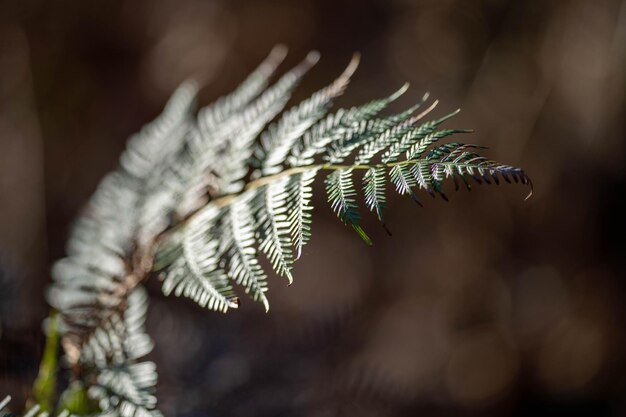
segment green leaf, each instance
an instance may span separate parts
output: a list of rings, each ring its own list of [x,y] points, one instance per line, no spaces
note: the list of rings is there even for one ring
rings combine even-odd
[[[288,200],[288,215],[289,229],[291,236],[291,241],[295,249],[297,259],[301,258],[303,246],[310,240],[311,234],[311,227],[312,217],[311,212],[313,208],[311,204],[312,193],[312,189],[311,185],[319,169],[313,169],[301,174],[292,176],[289,181],[288,190],[289,197]]]
[[[219,98],[216,102],[202,110],[200,113],[199,122],[211,126],[216,126],[223,122],[231,116],[244,108],[267,87],[270,78],[280,64],[286,56],[287,48],[281,44],[272,49],[269,55],[241,84],[236,90],[226,96]]]
[[[349,136],[355,127],[361,126],[381,111],[407,91],[408,87],[408,83],[403,85],[400,89],[388,97],[381,99],[372,100],[364,105],[347,109],[340,109],[335,113],[329,115],[305,132],[302,137],[293,148],[288,159],[289,166],[300,166],[313,163],[314,156],[326,152],[328,145],[343,138]]]
[[[457,110],[439,119],[426,122],[419,126],[418,128],[408,132],[402,138],[387,149],[382,156],[382,161],[385,163],[397,162],[399,157],[415,143],[435,131],[436,128],[445,121],[457,114],[461,110]]]
[[[259,248],[268,258],[273,268],[278,274],[287,276],[290,284],[294,281],[291,272],[293,264],[293,251],[291,245],[289,226],[287,215],[288,183],[290,178],[284,178],[276,182],[265,187],[259,194],[262,196],[260,206],[257,210],[259,213],[259,223],[258,232],[261,237]]]
[[[429,134],[422,138],[417,142],[412,145],[406,152],[406,160],[415,160],[419,159],[427,148],[432,144],[443,138],[456,134],[461,133],[471,133],[471,130],[453,129],[444,129],[446,130],[437,131]],[[426,159],[432,159],[431,157]]]
[[[163,283],[162,290],[165,295],[173,293],[177,296],[184,296],[192,299],[200,305],[210,309],[225,312],[230,308],[237,308],[240,300],[236,297],[225,273],[219,266],[219,240],[215,233],[215,225],[222,215],[216,207],[207,206],[195,216],[179,235],[173,237],[177,239],[167,245],[162,245],[157,253],[157,258],[160,262],[159,269],[166,263],[166,268],[162,275]]]
[[[269,303],[265,295],[267,288],[267,276],[258,262],[252,215],[249,205],[250,199],[254,196],[252,192],[247,195],[239,198],[227,209],[227,227],[229,231],[226,239],[222,238],[226,248],[224,255],[228,267],[227,274],[232,280],[245,287],[246,293],[251,293],[253,300],[262,302],[266,311],[269,311]]]
[[[385,171],[384,167],[372,167],[366,171],[363,179],[364,181],[364,186],[365,202],[370,211],[375,211],[379,220],[380,220],[387,233],[390,233],[386,226],[382,212],[386,205],[385,188]]]
[[[333,100],[344,92],[359,62],[358,55],[355,55],[346,69],[332,84],[315,93],[311,97],[284,113],[278,122],[269,126],[267,130],[261,135],[261,145],[257,151],[257,158],[262,166],[261,173],[267,175],[278,172],[297,140],[302,136],[304,132],[325,115]]]
[[[341,169],[330,174],[326,179],[326,188],[328,199],[333,210],[344,224],[351,225],[367,245],[371,245],[372,241],[362,228],[358,224],[361,218],[355,198],[356,192],[352,176],[353,169]]]
[[[61,395],[58,408],[61,410],[67,410],[71,415],[82,416],[91,415],[102,412],[98,406],[97,401],[95,401],[88,396],[87,389],[83,383],[79,381],[73,381],[65,390]]]
[[[53,411],[56,388],[56,380],[58,363],[57,359],[59,346],[59,317],[58,312],[52,311],[47,321],[47,330],[46,339],[43,356],[40,365],[38,375],[34,383],[33,392],[36,401],[40,406],[42,411],[51,412]]]

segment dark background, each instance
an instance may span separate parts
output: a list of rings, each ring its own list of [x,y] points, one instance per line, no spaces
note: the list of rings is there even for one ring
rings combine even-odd
[[[363,53],[361,66],[340,105],[347,106],[389,94],[407,80],[413,87],[391,110],[409,107],[427,91],[441,100],[437,116],[462,106],[462,113],[446,125],[477,130],[467,141],[490,146],[489,156],[525,168],[535,183],[535,195],[525,203],[523,186],[477,187],[472,192],[450,193],[451,204],[424,196],[424,209],[389,192],[388,224],[394,235],[389,239],[371,215],[364,222],[376,244],[370,249],[334,218],[318,183],[313,238],[296,270],[295,283],[287,289],[285,281],[270,275],[270,314],[251,301],[226,315],[204,311],[188,301],[161,297],[156,281],[149,285],[153,298],[148,326],[157,346],[151,358],[159,364],[159,405],[167,416],[381,415],[462,416],[626,416],[624,274],[626,163],[625,141],[626,2],[609,0],[291,1],[60,1],[28,0],[0,3],[0,395],[12,393],[16,405],[26,399],[42,350],[41,322],[47,312],[44,295],[49,265],[64,254],[64,245],[71,222],[105,173],[114,168],[127,137],[156,115],[177,84],[191,76],[205,81],[201,102],[206,104],[235,87],[278,42],[291,49],[284,69],[300,60],[309,49],[319,49],[323,58],[298,90],[295,102],[338,76],[354,50]]]

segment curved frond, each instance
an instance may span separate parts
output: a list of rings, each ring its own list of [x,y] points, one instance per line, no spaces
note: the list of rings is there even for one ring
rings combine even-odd
[[[173,292],[176,296],[184,296],[192,299],[202,306],[211,309],[226,312],[228,308],[238,308],[238,299],[235,295],[224,271],[218,266],[219,246],[218,236],[214,236],[214,227],[221,217],[218,209],[209,205],[196,216],[191,224],[176,239],[160,249],[157,253],[157,270],[161,269],[160,264],[168,265],[167,270],[162,273],[163,281],[163,291],[166,296]],[[175,259],[171,263],[167,259]]]
[[[266,310],[269,310],[269,304],[265,294],[267,290],[266,275],[259,263],[257,257],[257,248],[255,244],[255,229],[249,205],[252,195],[250,194],[238,199],[228,208],[221,241],[224,247],[223,257],[228,267],[227,274],[232,280],[245,287],[246,293],[250,293],[254,300],[262,302]],[[224,228],[229,230],[224,232]]]
[[[309,98],[283,114],[278,122],[269,126],[267,130],[260,136],[260,144],[256,157],[261,167],[260,175],[268,175],[279,172],[294,144],[312,125],[325,115],[333,100],[344,92],[352,75],[358,66],[359,58],[356,54],[346,69],[331,85],[315,93]]]
[[[239,192],[243,187],[241,180],[248,171],[247,162],[252,154],[252,146],[257,136],[263,129],[286,105],[294,89],[309,69],[318,61],[319,57],[318,53],[310,53],[304,61],[286,74],[249,106],[233,116],[231,120],[222,128],[215,132],[211,132],[209,147],[204,149],[219,157],[219,163],[215,163],[213,168],[218,177],[218,184],[221,190],[226,193]]]
[[[81,381],[107,414],[129,417],[158,415],[154,393],[156,374],[154,364],[140,360],[153,348],[144,326],[148,298],[140,283],[155,273],[161,278],[163,294],[188,297],[203,307],[224,312],[239,305],[236,285],[269,310],[267,275],[258,259],[264,253],[272,270],[292,282],[294,265],[311,236],[313,180],[324,175],[327,200],[341,222],[352,227],[367,244],[373,243],[360,224],[359,199],[386,227],[387,181],[402,195],[408,195],[421,205],[416,194],[421,190],[446,199],[444,183],[450,178],[458,189],[460,183],[499,184],[501,180],[533,186],[525,171],[481,156],[481,146],[441,140],[470,130],[440,128],[459,111],[431,120],[425,120],[439,102],[426,105],[428,94],[410,108],[386,116],[382,110],[407,91],[408,84],[386,98],[330,113],[333,100],[344,92],[357,65],[356,57],[336,80],[281,115],[301,79],[320,57],[313,52],[270,86],[270,79],[285,56],[285,47],[278,47],[234,92],[196,112],[197,84],[185,82],[174,94],[161,115],[129,140],[118,169],[104,178],[73,228],[67,247],[68,257],[55,263],[48,301],[60,311],[62,340],[66,361]],[[358,195],[355,181],[362,186],[363,197]]]
[[[333,210],[344,224],[350,225],[365,242],[371,245],[371,240],[359,224],[360,217],[361,218],[355,198],[356,192],[352,176],[353,170],[350,168],[346,169],[337,170],[329,175],[326,180],[326,188],[328,199]]]
[[[371,167],[366,172],[363,179],[364,181],[364,191],[366,204],[370,211],[374,211],[385,228],[386,228],[382,211],[386,205],[385,186],[386,188],[385,171],[383,167]],[[388,233],[390,232],[386,229]]]
[[[260,193],[262,197],[258,210],[259,214],[259,226],[257,232],[260,238],[260,243],[259,248],[268,258],[273,268],[279,275],[283,275],[287,277],[290,284],[293,280],[291,272],[293,261],[293,251],[290,238],[288,216],[288,206],[287,201],[289,197],[288,192],[289,178],[285,178],[265,187],[264,192]]]
[[[289,229],[291,236],[291,240],[296,252],[296,259],[300,258],[303,246],[310,240],[311,234],[311,225],[312,217],[311,212],[313,208],[311,204],[312,193],[312,189],[311,185],[319,169],[312,169],[310,170],[290,177],[288,188],[289,202],[288,215]]]
[[[122,417],[156,416],[161,414],[156,410],[156,400],[154,393],[157,380],[156,366],[151,362],[141,362],[140,359],[152,350],[152,341],[145,331],[145,322],[148,304],[148,295],[142,287],[137,287],[128,295],[127,305],[123,313],[114,314],[97,328],[87,339],[81,352],[80,361],[87,365],[92,364],[96,365],[95,382],[88,390],[88,395],[99,402],[99,406],[104,412],[115,411]]]
[[[285,57],[288,49],[283,45],[278,45],[272,49],[268,56],[241,84],[237,89],[230,94],[220,98],[213,104],[201,110],[198,117],[198,123],[201,130],[210,132],[230,117],[243,109],[267,87],[269,80]]]
[[[388,97],[381,99],[374,100],[364,105],[346,110],[342,108],[335,113],[329,115],[304,133],[291,150],[291,154],[287,159],[287,163],[291,166],[301,166],[312,164],[315,156],[325,152],[330,143],[343,137],[348,135],[354,128],[356,123],[361,123],[369,120],[406,92],[409,84],[405,84],[397,91]]]

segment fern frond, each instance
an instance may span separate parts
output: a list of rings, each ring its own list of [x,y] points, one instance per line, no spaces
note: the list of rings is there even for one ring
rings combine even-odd
[[[176,90],[166,105],[161,115],[153,122],[143,127],[141,131],[129,139],[126,150],[120,158],[121,168],[138,179],[145,180],[148,175],[152,174],[157,166],[180,147],[184,138],[196,107],[196,99],[198,91],[198,85],[192,81],[187,81]]]
[[[286,105],[294,89],[305,74],[319,60],[319,55],[315,53],[310,53],[305,60],[285,75],[249,106],[234,116],[230,122],[223,128],[216,132],[212,132],[210,139],[210,146],[204,149],[219,157],[219,163],[215,165],[214,170],[217,174],[219,187],[225,193],[239,192],[243,187],[241,180],[248,171],[247,163],[252,153],[252,145],[257,136],[269,121],[275,117]]]
[[[147,297],[136,295],[140,289],[134,289],[149,267],[149,259],[144,258],[146,249],[137,246],[140,223],[140,207],[148,192],[147,184],[151,181],[154,173],[160,171],[160,166],[182,144],[191,123],[197,87],[194,83],[185,83],[167,104],[162,115],[131,139],[120,160],[120,168],[104,178],[73,228],[67,247],[68,258],[57,262],[52,271],[54,282],[48,293],[48,301],[61,312],[60,330],[67,361],[74,369],[96,369],[98,375],[111,367],[124,368],[136,363],[140,356],[147,354],[152,347],[151,341],[140,329],[145,316],[132,309],[138,301]],[[145,411],[154,414],[153,405],[143,404]],[[119,412],[119,406],[109,411]]]
[[[417,184],[420,188],[432,193],[432,186],[434,185],[433,181],[433,177],[430,171],[430,165],[421,161],[416,162],[410,166],[410,172],[413,176]]]
[[[156,253],[155,271],[162,271],[163,290],[166,295],[172,292],[191,298],[203,306],[224,312],[229,308],[236,308],[238,304],[228,280],[232,280],[241,285],[267,307],[265,274],[255,257],[257,249],[265,254],[276,272],[292,280],[291,272],[295,249],[298,255],[310,236],[310,214],[311,184],[316,170],[310,170],[304,173],[288,177],[237,197],[228,208],[219,208],[211,204],[201,210],[184,229],[159,247]]]
[[[334,141],[345,135],[353,128],[355,123],[368,121],[407,91],[408,87],[408,83],[403,85],[400,89],[388,97],[382,99],[374,100],[364,105],[346,110],[342,108],[335,113],[331,114],[303,134],[302,138],[294,146],[287,161],[290,166],[305,166],[314,162],[313,158],[317,155],[325,152],[329,144]]]
[[[23,415],[23,417],[49,417],[50,415],[49,411],[44,411],[42,406],[40,404],[36,404],[29,408]],[[0,415],[5,416],[14,416],[17,414],[11,412],[7,409],[12,399],[10,395],[8,395],[1,400],[0,401]],[[75,417],[66,410],[63,410],[57,414],[53,414],[58,417]]]
[[[240,198],[229,207],[225,223],[226,231],[222,229],[223,236],[221,237],[222,243],[225,248],[223,257],[228,266],[227,274],[232,280],[245,287],[246,294],[251,292],[252,298],[256,301],[261,301],[268,312],[269,303],[265,295],[267,290],[266,275],[259,263],[256,256],[257,252],[254,235],[255,230],[249,205],[251,199],[253,195],[249,193]]]
[[[499,185],[499,176],[504,179],[507,183],[511,183],[511,177],[515,183],[519,182],[530,187],[530,191],[526,198],[527,200],[532,194],[532,183],[530,179],[522,169],[503,164],[486,158],[472,151],[467,151],[467,149],[477,148],[475,145],[465,145],[461,144],[451,151],[437,162],[436,159],[431,159],[432,163],[432,171],[438,176],[443,174],[447,177],[457,177],[464,178],[468,176],[475,180],[479,184],[485,183],[490,185],[492,180]]]
[[[156,254],[155,270],[160,271],[163,282],[162,290],[165,295],[173,293],[177,296],[184,296],[192,299],[201,306],[214,310],[226,312],[228,308],[238,308],[238,301],[225,273],[218,265],[219,247],[219,238],[213,234],[217,223],[221,217],[220,211],[216,207],[208,206],[194,218],[192,223],[175,238],[160,247]]]
[[[417,128],[408,132],[398,141],[392,144],[382,155],[382,162],[387,163],[396,162],[400,156],[416,142],[422,139],[433,132],[440,124],[459,113],[459,109],[439,119],[426,122],[421,125]],[[427,114],[432,111],[438,102],[436,101],[423,113]]]
[[[385,178],[385,171],[383,167],[371,167],[366,172],[363,179],[364,181],[364,191],[366,204],[370,211],[374,211],[388,234],[389,232],[385,225],[384,217],[382,212],[386,205],[385,186],[386,183]]]
[[[200,111],[198,117],[198,124],[201,130],[206,132],[210,132],[234,114],[242,110],[267,87],[269,80],[285,57],[288,49],[283,45],[276,45],[272,50],[266,59],[241,84],[234,92],[217,100],[214,104],[208,106]]]
[[[303,246],[310,238],[311,182],[318,172],[327,170],[326,191],[332,208],[343,223],[350,225],[370,245],[371,240],[359,224],[361,217],[358,208],[354,174],[364,170],[363,187],[366,207],[375,213],[386,229],[383,213],[386,203],[385,189],[387,174],[400,194],[409,195],[420,204],[415,192],[416,188],[447,198],[441,189],[444,178],[469,177],[478,167],[471,164],[485,164],[486,160],[472,159],[469,154],[457,147],[444,146],[432,149],[423,160],[423,155],[435,142],[452,135],[469,131],[458,129],[437,130],[439,126],[458,112],[454,112],[440,118],[417,124],[437,106],[437,100],[420,113],[415,114],[428,98],[427,94],[413,107],[392,115],[380,117],[378,113],[407,90],[405,86],[389,97],[324,116],[332,99],[344,89],[352,70],[351,66],[332,84],[288,111],[260,135],[260,143],[252,160],[244,150],[249,165],[258,168],[243,191],[240,184],[231,195],[221,186],[215,202],[209,202],[183,226],[183,233],[193,230],[204,244],[220,241],[204,248],[198,245],[186,253],[178,251],[179,257],[167,263],[165,284],[193,282],[198,280],[184,278],[197,259],[202,259],[206,268],[203,274],[219,274],[219,281],[203,280],[208,290],[216,291],[217,285],[226,285],[224,275],[240,284],[267,308],[265,273],[256,260],[257,252],[265,253],[277,275],[286,275],[291,283],[293,262],[301,256]],[[214,223],[200,219],[210,206],[221,219]],[[229,289],[227,297],[208,306],[225,311],[232,296]],[[241,173],[248,172],[249,167],[241,160],[236,164]],[[313,159],[319,156],[327,163],[315,164]],[[354,164],[347,163],[349,157],[355,154]],[[215,168],[215,172],[224,174],[223,168]],[[451,165],[464,164],[451,171]],[[381,162],[371,162],[379,157]]]
[[[123,313],[114,314],[97,328],[95,332],[86,341],[81,352],[81,364],[96,364],[97,372],[93,377],[95,381],[88,390],[88,394],[94,399],[99,401],[99,406],[104,412],[115,411],[122,417],[157,416],[161,414],[155,409],[156,403],[154,392],[157,380],[156,366],[151,362],[137,361],[152,350],[152,341],[145,331],[145,322],[148,304],[147,292],[141,287],[136,287],[128,296],[127,305]]]
[[[426,156],[427,160],[441,159],[445,156],[449,154],[454,151],[460,147],[477,149],[487,149],[487,147],[473,144],[465,144],[458,142],[449,142],[451,143],[446,143],[431,149]],[[470,133],[471,131],[467,130],[463,130],[459,131],[457,130],[453,133]],[[412,159],[421,156],[422,153],[416,155],[412,158],[408,158],[408,156],[413,154],[407,152],[407,159]]]
[[[426,149],[434,143],[438,141],[443,138],[456,134],[465,133],[472,133],[472,130],[456,129],[445,129],[440,131],[436,131],[429,133],[425,136],[419,138],[419,140],[411,145],[407,151],[406,149],[406,160],[415,160],[420,158],[423,154]],[[445,151],[444,149],[441,149],[441,153]]]
[[[356,57],[334,82],[279,116],[305,73],[317,62],[319,55],[314,52],[270,86],[268,81],[286,54],[279,46],[238,89],[195,114],[196,83],[183,83],[156,120],[130,139],[117,170],[105,177],[76,224],[67,245],[68,257],[55,265],[48,300],[61,313],[60,329],[67,362],[86,386],[91,397],[97,399],[105,412],[124,417],[157,416],[154,394],[156,375],[153,363],[140,361],[153,348],[144,326],[148,298],[139,284],[155,272],[161,277],[163,294],[188,297],[203,307],[224,312],[239,305],[233,281],[269,310],[267,275],[258,260],[259,252],[267,256],[272,269],[292,282],[293,266],[311,236],[313,179],[323,175],[329,205],[344,224],[351,226],[367,244],[373,243],[361,226],[355,178],[360,172],[365,205],[386,226],[385,218],[387,177],[400,195],[409,195],[419,204],[416,191],[420,189],[447,199],[442,187],[447,178],[470,187],[470,179],[478,183],[520,182],[532,187],[531,181],[522,169],[492,161],[477,153],[481,147],[458,142],[436,145],[443,139],[469,130],[439,128],[458,111],[434,120],[422,121],[437,105],[437,100],[417,114],[428,98],[426,94],[414,107],[385,116],[380,113],[408,89],[407,84],[390,96],[328,114],[333,100],[344,92],[358,61]]]
[[[312,53],[300,64],[286,74],[272,86],[265,90],[270,77],[284,56],[286,48],[278,47],[256,71],[233,93],[222,98],[214,105],[199,111],[197,122],[188,129],[183,145],[163,162],[160,170],[153,175],[147,186],[147,195],[141,205],[140,218],[141,241],[146,241],[166,228],[173,218],[186,216],[206,205],[206,195],[225,194],[240,191],[243,184],[241,179],[248,171],[247,162],[252,152],[251,144],[265,125],[281,111],[289,99],[293,90],[307,71],[317,62],[318,53]]]
[[[395,186],[397,192],[401,195],[409,194],[420,206],[422,205],[418,199],[413,191],[413,187],[415,187],[417,183],[415,179],[411,173],[406,165],[396,165],[391,168],[390,173],[390,177],[391,181]]]
[[[156,405],[156,398],[153,393],[156,382],[156,365],[152,362],[141,362],[122,367],[105,369],[101,370],[97,377],[96,383],[89,388],[88,394],[98,401],[99,406],[105,413],[115,411],[121,417],[161,417],[162,415],[159,411],[154,409]]]
[[[384,150],[393,144],[417,122],[424,114],[409,118],[427,99],[430,94],[426,93],[420,102],[413,107],[398,115],[394,118],[386,119],[386,122],[392,125],[382,132],[374,139],[365,143],[360,149],[355,159],[355,164],[367,164],[380,152]]]
[[[329,86],[315,93],[308,99],[286,112],[276,124],[270,125],[266,132],[261,135],[257,158],[261,167],[260,174],[268,175],[281,171],[280,165],[284,164],[286,159],[294,144],[302,135],[308,129],[322,117],[324,116],[333,100],[344,92],[359,62],[359,56],[355,55],[343,73]]]
[[[286,276],[291,284],[293,280],[291,272],[293,261],[293,251],[290,238],[288,217],[288,194],[289,178],[285,178],[281,180],[269,185],[264,188],[264,192],[260,193],[263,197],[259,208],[260,218],[258,232],[261,237],[259,248],[268,258],[274,270],[280,275]]]
[[[356,150],[361,147],[361,153],[357,155],[357,164],[368,162],[373,156],[391,144],[406,130],[422,116],[420,115],[412,117],[413,113],[419,108],[428,95],[427,93],[421,102],[402,112],[385,118],[380,118],[356,124],[331,143],[323,159],[331,163],[341,163],[345,162],[346,158]]]
[[[368,245],[372,244],[371,240],[359,224],[361,218],[355,198],[356,192],[352,176],[353,170],[350,168],[335,171],[329,175],[326,180],[326,188],[328,199],[332,208],[343,223],[351,226],[357,233]]]
[[[302,249],[306,243],[310,240],[311,234],[311,225],[312,217],[311,212],[313,208],[311,204],[312,193],[312,189],[311,185],[319,169],[312,169],[302,173],[291,176],[288,187],[289,202],[288,215],[289,229],[291,236],[291,240],[296,252],[296,259],[300,258],[302,254]]]

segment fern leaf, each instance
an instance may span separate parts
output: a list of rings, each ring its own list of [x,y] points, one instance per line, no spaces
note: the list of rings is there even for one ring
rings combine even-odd
[[[279,113],[287,103],[292,92],[306,72],[320,59],[318,53],[311,53],[304,61],[282,77],[278,82],[263,93],[258,99],[229,122],[226,127],[217,132],[213,132],[210,138],[210,146],[203,148],[220,157],[214,168],[219,178],[218,182],[221,190],[226,193],[239,192],[243,187],[241,179],[248,171],[247,163],[252,153],[252,144],[265,125]]]
[[[288,207],[287,202],[288,197],[287,190],[289,178],[285,178],[266,187],[261,194],[263,196],[260,208],[260,226],[262,238],[259,248],[268,258],[273,268],[278,274],[287,276],[290,284],[294,281],[291,272],[293,262],[293,252],[289,235],[289,224],[287,216],[287,211]]]
[[[353,169],[340,169],[327,176],[326,183],[327,196],[333,210],[344,224],[350,225],[367,244],[371,245],[372,241],[359,224],[360,216],[355,198],[356,192],[352,176]]]
[[[45,407],[39,404],[35,404],[24,412],[23,417],[49,417],[51,412],[46,411]],[[5,398],[0,401],[0,415],[7,416],[15,416],[18,414],[12,413],[10,409],[6,409],[12,398],[8,394]],[[64,410],[57,414],[52,414],[58,417],[70,417],[68,410]]]
[[[241,111],[267,87],[270,78],[285,57],[288,49],[283,45],[279,45],[274,47],[267,58],[257,67],[235,91],[228,95],[217,100],[214,104],[207,107],[199,112],[198,120],[198,124],[201,130],[209,132],[213,130],[235,113]]]
[[[318,59],[317,53],[311,53],[303,62],[287,73],[272,86],[263,92],[270,76],[284,56],[284,48],[277,48],[249,79],[232,94],[220,100],[222,104],[200,110],[196,125],[189,129],[183,146],[165,162],[160,172],[153,177],[148,187],[147,199],[143,202],[140,218],[140,241],[146,242],[166,228],[172,217],[184,217],[197,210],[207,203],[206,195],[209,189],[212,194],[225,194],[239,192],[243,186],[242,178],[248,173],[247,162],[252,152],[251,145],[263,127],[283,109],[300,80]]]
[[[129,417],[162,416],[155,408],[156,404],[156,398],[153,393],[156,382],[156,365],[152,362],[143,362],[120,368],[114,368],[101,370],[97,377],[96,384],[89,389],[88,394],[93,398],[99,401],[99,407],[106,412],[117,411],[121,417]]]
[[[300,166],[312,163],[315,156],[326,151],[328,144],[345,135],[354,127],[355,123],[364,122],[369,120],[407,91],[409,84],[405,84],[397,91],[388,97],[382,99],[374,100],[364,105],[347,110],[341,109],[325,118],[305,132],[302,137],[293,148],[288,159],[288,164],[292,166]]]
[[[409,160],[419,159],[429,146],[443,138],[456,134],[463,133],[471,133],[471,130],[453,129],[443,129],[445,130],[438,131],[428,134],[412,145],[406,152],[406,159]]]
[[[421,162],[416,163],[411,165],[410,170],[411,173],[415,179],[417,184],[420,188],[424,189],[431,193],[432,191],[433,180],[429,164]]]
[[[378,218],[387,232],[390,233],[386,226],[382,212],[386,205],[385,188],[385,171],[383,167],[372,167],[367,170],[364,176],[364,191],[366,204],[370,211],[375,211]]]
[[[411,128],[413,124],[417,122],[422,115],[416,117],[406,118],[411,115],[425,102],[429,95],[427,92],[423,97],[421,101],[411,108],[392,119],[388,121],[393,123],[397,120],[399,122],[384,131],[375,139],[364,144],[360,149],[355,160],[355,164],[367,164],[380,152],[392,145],[400,137]]]
[[[173,292],[177,296],[184,296],[192,299],[202,306],[214,310],[225,312],[230,308],[238,308],[238,300],[234,293],[226,275],[219,266],[219,242],[213,231],[220,214],[219,210],[212,206],[206,206],[183,231],[179,239],[168,246],[162,246],[157,252],[157,260],[162,262],[154,268],[158,270],[167,265],[166,271],[162,273],[163,284],[162,289],[166,296]],[[173,261],[163,260],[163,258],[175,259]]]
[[[254,228],[249,202],[253,195],[249,195],[241,197],[228,208],[226,226],[229,230],[222,239],[226,249],[224,253],[228,268],[227,274],[232,280],[245,287],[246,294],[252,292],[252,298],[256,301],[261,301],[268,312],[269,303],[265,295],[267,289],[266,276],[256,257],[257,251],[255,243]]]
[[[432,160],[441,159],[452,152],[456,150],[460,147],[464,147],[466,149],[470,148],[477,149],[487,149],[487,147],[473,144],[465,144],[458,142],[451,142],[432,148],[426,156],[426,160]],[[462,133],[470,132],[471,131],[463,130]]]
[[[261,162],[261,174],[266,175],[275,173],[281,170],[280,165],[284,163],[294,144],[302,135],[306,131],[326,113],[333,100],[344,92],[352,75],[358,66],[359,56],[355,55],[346,69],[331,85],[315,93],[311,97],[285,113],[277,123],[271,126],[261,136],[261,145],[257,157]]]
[[[86,342],[81,353],[81,361],[97,365],[95,383],[87,390],[90,397],[99,401],[100,408],[105,412],[117,411],[122,417],[161,416],[156,407],[154,392],[157,380],[156,366],[151,362],[142,362],[136,361],[152,350],[152,341],[145,331],[145,322],[147,311],[148,297],[146,291],[141,287],[136,287],[127,298],[128,305],[122,314],[114,314],[97,329]]]
[[[356,158],[359,160],[368,161],[378,152],[391,144],[398,135],[409,127],[419,116],[415,117],[411,117],[414,112],[422,103],[421,102],[403,112],[387,117],[359,123],[355,123],[354,128],[346,131],[330,145],[330,148],[324,158],[331,163],[342,163],[353,151],[362,146],[366,147],[365,151]]]
[[[187,81],[176,90],[166,105],[162,113],[156,120],[142,128],[141,132],[130,138],[126,150],[120,158],[120,166],[131,175],[143,181],[156,170],[159,165],[182,145],[192,119],[192,113],[195,109],[198,86],[194,81]]]
[[[390,171],[390,178],[392,182],[395,186],[397,192],[401,195],[409,194],[420,206],[422,205],[417,198],[412,190],[417,184],[415,179],[406,165],[395,165]]]
[[[443,122],[459,113],[459,109],[439,119],[426,122],[421,125],[416,129],[410,131],[383,153],[382,158],[382,162],[387,163],[396,162],[400,156],[416,142],[430,134]],[[426,114],[431,111],[437,103],[436,102],[424,112]]]
[[[356,60],[330,85],[279,116],[303,76],[318,61],[318,53],[313,53],[269,87],[269,80],[284,57],[285,49],[279,46],[239,88],[194,116],[197,84],[185,82],[167,104],[161,116],[130,139],[118,169],[104,178],[73,230],[67,246],[68,257],[53,267],[54,283],[47,298],[61,313],[60,329],[67,362],[80,372],[74,376],[89,388],[89,396],[97,399],[105,413],[127,417],[157,416],[153,389],[157,379],[153,363],[140,361],[153,345],[144,328],[147,297],[139,284],[154,272],[160,273],[163,293],[188,297],[206,308],[223,311],[239,306],[232,280],[268,309],[267,277],[257,258],[260,251],[268,258],[273,270],[292,281],[293,264],[311,237],[312,181],[321,172],[326,172],[325,185],[328,201],[341,222],[352,227],[367,244],[372,242],[361,226],[354,176],[361,171],[365,203],[385,226],[383,211],[387,204],[385,191],[387,174],[400,195],[410,195],[417,203],[416,188],[443,195],[444,180],[463,181],[469,189],[471,179],[481,184],[518,181],[533,188],[524,170],[487,159],[478,153],[479,146],[456,142],[434,146],[437,141],[468,130],[438,128],[457,111],[435,120],[420,121],[437,106],[437,100],[419,114],[415,114],[427,97],[411,108],[395,114],[381,115],[382,110],[406,91],[406,85],[390,96],[328,114],[333,100],[344,91],[356,66]]]
[[[297,259],[301,258],[303,246],[310,240],[311,234],[311,212],[313,208],[311,204],[312,193],[312,189],[311,185],[319,169],[312,169],[301,174],[292,176],[289,181],[288,190],[288,202],[289,206],[288,211],[288,217],[289,229],[291,236],[291,241],[295,249]]]

